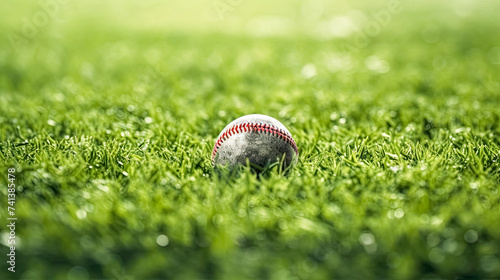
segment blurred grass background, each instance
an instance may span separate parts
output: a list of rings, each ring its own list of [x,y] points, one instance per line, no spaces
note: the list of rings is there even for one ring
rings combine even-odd
[[[21,1],[0,3],[0,145],[1,171],[14,166],[17,170],[17,273],[11,274],[2,260],[0,279],[358,279],[362,278],[399,279],[500,278],[499,134],[500,46],[497,1],[256,1],[148,1]],[[247,171],[236,177],[215,176],[210,165],[210,151],[220,130],[234,118],[251,113],[266,113],[287,125],[299,146],[301,160],[289,178],[272,174],[259,180]],[[391,4],[400,7],[377,32],[375,21]],[[0,216],[6,222],[6,170],[2,179]],[[1,255],[7,258],[7,232],[1,227]]]

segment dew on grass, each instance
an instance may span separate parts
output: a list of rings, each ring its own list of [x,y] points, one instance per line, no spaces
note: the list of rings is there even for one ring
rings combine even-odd
[[[8,245],[9,239],[9,231],[5,230],[7,231],[3,231],[0,235],[0,244],[1,244],[7,247],[10,245]]]
[[[90,199],[92,197],[90,193],[86,191],[83,191],[82,193],[82,197],[85,199]]]
[[[461,128],[457,128],[454,132],[454,133],[459,134],[465,132],[469,132],[470,130],[470,128],[468,127],[459,127]]]
[[[93,212],[94,208],[94,205],[90,203],[86,203],[83,207],[86,212],[88,213]]]
[[[336,56],[328,59],[326,65],[327,69],[331,72],[335,73],[335,72],[352,70],[351,69],[353,68],[353,64],[352,60],[350,56]]]
[[[87,212],[85,210],[81,209],[80,209],[76,211],[76,214],[77,218],[81,219],[81,220],[86,218],[87,214]]]
[[[398,166],[391,166],[390,168],[392,172],[397,173],[401,168]],[[394,156],[396,156],[395,154]]]
[[[144,121],[146,124],[150,124],[153,123],[153,118],[149,117],[145,117],[144,120]]]
[[[431,234],[427,235],[426,241],[428,246],[430,247],[434,247],[438,245],[440,242],[440,236],[438,234],[434,233],[429,233]]]
[[[386,152],[385,153],[386,155],[390,157],[390,158],[394,160],[398,160],[399,159],[398,155]],[[399,169],[400,167],[398,166],[394,167]],[[394,171],[393,172],[397,172],[397,170],[395,171],[393,170],[395,169],[390,168]]]
[[[467,243],[472,244],[478,241],[478,233],[474,230],[470,229],[464,233],[464,239]]]
[[[305,65],[304,65],[301,71],[302,76],[306,79],[310,79],[317,75],[317,70],[315,65],[310,63]]]
[[[394,217],[398,219],[401,219],[404,215],[405,214],[403,210],[404,209],[399,208],[395,210],[394,213]]]
[[[496,268],[500,267],[500,262],[498,258],[494,255],[487,255],[480,258],[480,265],[483,270],[489,272],[493,271]]]
[[[224,222],[225,219],[224,215],[220,214],[217,214],[212,217],[212,223],[216,226],[221,226]]]
[[[339,114],[336,112],[334,112],[330,114],[330,120],[333,121],[337,120],[339,118]]]
[[[331,212],[331,213],[338,214],[342,213],[342,209],[338,206],[336,204],[332,204],[332,205],[327,206],[327,210]]]
[[[449,238],[444,241],[442,246],[444,251],[451,254],[455,252],[456,251],[458,247],[458,243],[453,238]]]
[[[445,259],[445,255],[443,251],[438,247],[432,248],[428,255],[430,261],[434,262],[435,263],[440,263]]]
[[[101,191],[106,192],[110,191],[109,190],[109,187],[105,185],[99,185],[98,187]]]
[[[362,233],[359,237],[359,242],[363,245],[365,246],[370,245],[375,243],[375,238],[373,234],[368,232],[364,232],[366,233]]]
[[[394,219],[394,210],[389,210],[387,214],[387,217],[390,219]]]
[[[116,111],[116,116],[121,119],[125,117],[125,112],[122,110],[120,109]]]
[[[435,216],[434,215],[431,219],[431,224],[435,226],[440,225],[443,221],[443,219],[439,217]]]
[[[367,68],[373,72],[378,73],[386,73],[390,71],[390,64],[386,61],[381,59],[376,56],[370,56],[365,60],[365,64]]]
[[[425,224],[429,223],[429,216],[426,214],[421,214],[419,218],[421,223]]]
[[[169,238],[165,235],[161,234],[156,237],[156,242],[158,245],[162,247],[166,247],[169,243]]]
[[[410,123],[405,129],[405,131],[410,132],[415,131],[416,129],[415,125],[412,123]]]

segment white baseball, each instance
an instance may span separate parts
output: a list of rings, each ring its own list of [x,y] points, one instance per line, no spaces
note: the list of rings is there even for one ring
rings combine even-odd
[[[215,143],[212,154],[212,163],[214,167],[218,165],[226,165],[233,167],[240,165],[246,165],[248,160],[251,166],[262,169],[271,164],[282,160],[283,170],[285,170],[297,161],[298,153],[297,145],[289,132],[284,125],[274,118],[265,115],[255,114],[240,117],[226,126],[219,135]]]

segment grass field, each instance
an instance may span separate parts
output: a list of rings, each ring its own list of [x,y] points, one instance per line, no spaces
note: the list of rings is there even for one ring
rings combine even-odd
[[[0,218],[0,279],[424,279],[500,279],[500,50],[498,1],[458,1],[438,4],[431,1],[360,1],[348,2],[304,1],[169,1],[100,1],[91,0],[43,5],[35,1],[0,2],[4,16],[0,17]],[[290,130],[300,150],[299,162],[287,177],[274,172],[258,178],[247,169],[236,175],[214,173],[210,160],[214,141],[225,125],[239,116],[258,112],[277,118]],[[9,238],[8,169],[15,167],[16,273],[8,271]]]

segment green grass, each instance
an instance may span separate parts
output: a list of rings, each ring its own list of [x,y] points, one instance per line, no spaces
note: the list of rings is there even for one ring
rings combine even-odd
[[[34,38],[13,49],[8,40],[0,40],[0,216],[3,224],[7,224],[7,168],[16,168],[17,265],[15,275],[7,271],[7,229],[1,226],[0,279],[291,279],[459,279],[500,277],[500,86],[498,79],[500,60],[499,23],[493,15],[499,4],[483,1],[464,16],[444,4],[404,3],[404,9],[363,48],[345,48],[353,42],[353,34],[344,38],[320,38],[314,35],[311,21],[300,14],[301,2],[244,2],[220,22],[208,2],[199,2],[190,9],[180,2],[171,7],[151,0],[152,6],[89,3],[67,3]],[[300,152],[299,162],[287,177],[273,172],[259,179],[246,168],[237,176],[215,173],[209,160],[215,139],[225,125],[239,116],[253,113],[267,114],[280,120],[293,134]],[[27,0],[13,6],[0,5],[10,15],[0,19],[0,36],[22,32],[22,19],[41,9]],[[257,15],[278,15],[292,20],[289,30],[269,36],[256,36],[247,23]],[[333,15],[346,15],[351,7],[368,14],[384,9],[386,2],[356,2],[351,6],[330,4],[316,21],[326,20]]]

